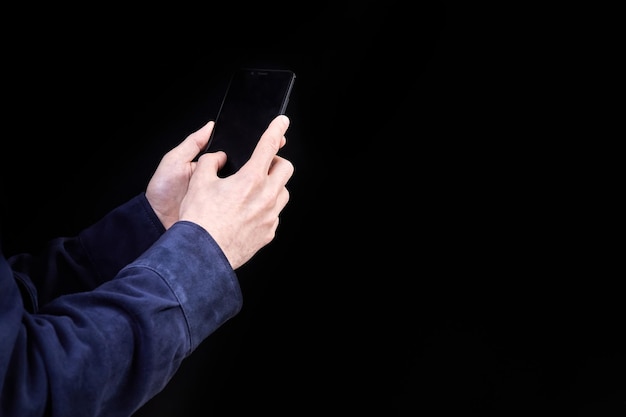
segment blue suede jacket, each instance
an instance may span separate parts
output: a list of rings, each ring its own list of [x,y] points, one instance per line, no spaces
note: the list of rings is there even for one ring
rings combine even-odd
[[[182,362],[202,341],[242,308],[242,296],[236,275],[220,248],[204,229],[194,223],[180,221],[166,232],[142,193],[111,212],[75,237],[54,239],[39,255],[20,254],[6,259],[0,250],[0,417],[56,416],[129,416],[165,387]]]

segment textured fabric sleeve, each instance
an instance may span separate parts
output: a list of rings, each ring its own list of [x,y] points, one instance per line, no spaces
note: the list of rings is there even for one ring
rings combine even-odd
[[[21,285],[29,293],[33,303],[30,311],[36,311],[38,305],[42,305],[60,295],[89,290],[114,277],[120,269],[135,259],[160,237],[165,230],[145,198],[145,194],[141,193],[124,204],[113,210],[91,226],[80,232],[77,237],[63,237],[55,239],[48,243],[39,254],[20,254],[9,258],[13,271],[20,272],[19,277],[27,276],[25,279],[18,278]]]
[[[221,250],[206,231],[194,223],[178,222],[137,258],[119,271],[114,278],[87,292],[78,292],[58,297],[41,306],[38,313],[30,314],[23,306],[13,272],[3,257],[0,261],[0,354],[0,413],[1,417],[58,416],[130,416],[163,388],[179,368],[181,361],[217,328],[240,311],[242,304],[241,292],[235,274]]]

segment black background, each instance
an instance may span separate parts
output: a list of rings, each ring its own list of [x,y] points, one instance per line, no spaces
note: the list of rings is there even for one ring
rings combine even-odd
[[[617,290],[621,276],[608,266],[620,252],[611,242],[614,192],[597,178],[611,178],[614,167],[588,146],[601,136],[593,93],[578,55],[569,53],[587,40],[559,28],[564,15],[543,10],[455,10],[442,2],[407,4],[398,1],[320,2],[299,5],[282,2],[224,3],[189,7],[181,3],[130,10],[104,3],[82,8],[13,10],[5,16],[16,23],[4,32],[4,135],[2,144],[3,242],[4,252],[35,251],[50,237],[72,234],[143,189],[163,154],[215,115],[230,71],[239,66],[290,68],[298,75],[287,113],[292,121],[284,154],[297,168],[290,185],[291,201],[283,213],[276,239],[238,272],[245,298],[243,311],[204,342],[185,363],[166,389],[139,411],[136,416],[317,415],[324,413],[371,413],[388,416],[447,415],[527,415],[538,410],[575,415],[624,415],[623,294]]]

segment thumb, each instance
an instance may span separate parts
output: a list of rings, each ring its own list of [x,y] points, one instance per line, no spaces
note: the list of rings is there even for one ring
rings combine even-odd
[[[285,143],[285,134],[289,126],[290,122],[289,118],[285,115],[279,115],[272,120],[258,142],[249,160],[244,166],[248,169],[259,169],[268,172],[274,158],[280,149]]]
[[[205,148],[207,144],[214,126],[214,121],[210,121],[196,131],[187,136],[181,143],[172,150],[180,160],[191,161]]]

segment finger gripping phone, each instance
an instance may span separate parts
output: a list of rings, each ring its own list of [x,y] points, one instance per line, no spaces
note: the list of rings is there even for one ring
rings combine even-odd
[[[277,69],[240,68],[233,73],[215,120],[215,124],[210,138],[206,148],[202,153],[207,152],[224,151],[227,156],[226,164],[220,169],[218,176],[225,177],[231,175],[240,169],[248,160],[261,136],[273,119],[280,114],[285,114],[295,77],[295,73],[290,70]]]

